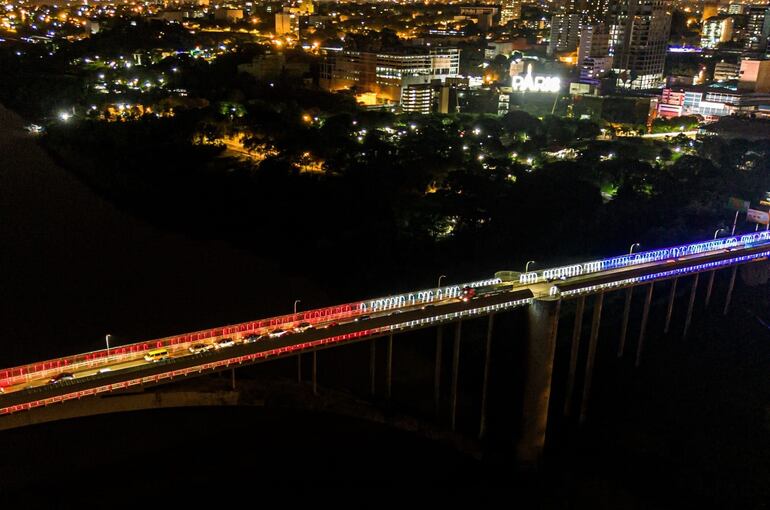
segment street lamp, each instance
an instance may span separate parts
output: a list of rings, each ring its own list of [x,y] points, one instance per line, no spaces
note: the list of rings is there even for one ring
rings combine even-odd
[[[446,275],[440,275],[438,279],[437,288],[439,288],[440,290],[441,284],[441,280],[444,278],[446,278]]]
[[[639,247],[640,245],[640,243],[633,243],[630,248],[629,251],[629,255],[632,254],[635,247]]]
[[[528,271],[528,268],[530,264],[535,263],[535,260],[529,260],[525,265],[525,273],[529,272]]]
[[[293,313],[296,317],[297,311],[297,304],[301,302],[301,301],[302,300],[298,299],[294,301],[293,309]]]
[[[110,340],[111,334],[107,334],[105,340],[106,338],[107,356],[108,358],[110,354]]]
[[[725,228],[720,228],[716,230],[714,234],[714,239],[717,239],[719,232],[728,230]]]

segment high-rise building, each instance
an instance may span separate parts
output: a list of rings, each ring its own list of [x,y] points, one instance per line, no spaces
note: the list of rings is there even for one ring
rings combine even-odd
[[[734,17],[727,15],[713,16],[704,21],[701,33],[701,47],[706,48],[713,49],[722,43],[728,42],[732,39],[733,33]]]
[[[738,89],[765,93],[770,92],[770,60],[744,59],[740,63]]]
[[[745,8],[744,4],[739,4],[731,3],[728,7],[728,14],[744,14]]]
[[[617,75],[617,85],[624,88],[643,89],[659,87],[664,83],[663,74],[671,21],[671,14],[667,9],[665,0],[615,0],[609,9],[608,22],[610,29],[610,42],[613,59],[613,70]]]
[[[745,50],[759,52],[764,52],[767,47],[768,34],[770,36],[770,15],[768,15],[770,8],[765,7],[752,7],[747,10],[747,22],[744,45]]]
[[[610,54],[610,33],[606,24],[601,23],[585,26],[580,33],[580,41],[578,49],[578,65],[580,76],[579,82],[586,83],[598,84],[599,80],[607,75],[612,68],[612,62],[613,58]]]
[[[604,21],[608,12],[609,0],[562,0],[557,7],[556,11],[560,12],[577,13],[581,15],[581,19],[594,23]]]
[[[739,79],[739,73],[740,65],[722,60],[722,61],[716,63],[714,71],[713,80],[717,82],[721,82],[735,80]]]
[[[321,69],[320,82],[322,87],[334,91],[349,88],[354,86],[365,91],[375,92],[382,101],[397,102],[401,100],[405,77],[421,76],[427,79],[443,82],[448,78],[459,76],[459,60],[460,50],[456,48],[438,48],[410,48],[399,51],[389,51],[371,52],[347,50],[326,53]]]
[[[580,25],[580,15],[576,13],[571,13],[567,14],[557,14],[552,17],[551,22],[550,39],[547,51],[548,55],[553,56],[556,52],[573,51],[577,48]]]
[[[500,24],[505,25],[509,22],[513,20],[517,20],[521,18],[521,6],[522,0],[503,0],[501,8],[501,15]]]

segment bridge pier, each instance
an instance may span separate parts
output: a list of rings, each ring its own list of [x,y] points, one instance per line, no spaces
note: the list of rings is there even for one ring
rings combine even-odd
[[[623,356],[627,334],[627,330],[628,326],[632,299],[633,287],[628,287],[625,291],[625,300],[624,309],[621,327],[621,331],[617,355],[619,358]]]
[[[434,405],[436,417],[438,417],[440,413],[440,390],[441,374],[442,352],[442,338],[443,326],[440,324],[437,328],[435,357],[434,374]]]
[[[235,370],[234,367],[231,371],[231,389],[234,390],[236,389]]]
[[[552,377],[561,300],[551,298],[535,300],[528,308],[528,319],[529,323],[524,363],[526,374],[522,407],[522,416],[521,427],[516,449],[517,459],[521,466],[534,467],[540,462],[545,442]]]
[[[370,395],[373,396],[375,395],[375,387],[376,365],[376,339],[371,339],[370,344]]]
[[[314,395],[318,395],[317,386],[317,351],[313,351],[312,354],[312,390]]]
[[[393,338],[392,332],[388,337],[387,345],[386,360],[386,399],[390,401],[392,394],[392,360]]]
[[[705,301],[705,308],[708,308],[710,302],[716,270],[712,270],[709,274],[709,278],[707,283]]]
[[[483,377],[481,395],[480,423],[479,428],[479,439],[483,439],[486,434],[486,420],[487,398],[491,360],[491,353],[493,326],[495,313],[491,313],[489,316],[488,323],[485,350],[485,356]]]
[[[302,363],[301,365],[302,359],[302,355],[300,352],[297,356],[297,382],[301,384],[302,382]]]
[[[598,341],[598,337],[602,312],[604,293],[602,291],[595,297],[594,304],[588,353],[586,364],[586,370],[583,391],[583,396],[580,410],[579,423],[582,424],[585,422],[587,415],[588,402],[590,397],[590,392],[594,365]]]
[[[732,268],[730,280],[727,293],[726,300],[723,311],[723,315],[727,315],[734,287],[738,266],[734,265]]]
[[[664,329],[664,334],[668,334],[672,315],[675,296],[678,279],[678,277],[672,280],[671,288],[670,289],[669,298],[666,317]]]
[[[579,352],[580,338],[582,330],[582,326],[585,304],[585,296],[583,294],[577,299],[576,312],[573,329],[569,369],[566,392],[565,394],[564,415],[568,417],[571,413],[575,379]]]
[[[452,374],[451,399],[451,430],[455,432],[456,426],[457,393],[458,388],[459,370],[460,346],[462,321],[460,320],[455,324],[454,346],[453,351]]]
[[[696,273],[693,280],[688,306],[685,322],[682,338],[685,339],[688,333],[692,315],[697,289],[699,278],[699,273]]]
[[[646,330],[651,302],[654,286],[654,281],[648,285],[646,292],[644,305],[640,328],[640,331],[637,348],[635,364],[637,368],[640,366],[641,357],[644,345]]]

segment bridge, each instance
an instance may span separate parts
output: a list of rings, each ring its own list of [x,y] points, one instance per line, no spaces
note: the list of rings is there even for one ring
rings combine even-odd
[[[538,463],[544,447],[554,375],[554,363],[562,304],[569,302],[574,315],[563,407],[564,415],[576,413],[580,422],[586,419],[605,294],[622,292],[623,304],[617,351],[619,358],[626,353],[633,288],[644,288],[641,319],[633,353],[634,365],[639,366],[643,355],[653,294],[659,282],[666,282],[664,334],[670,332],[677,290],[685,290],[686,312],[681,336],[688,336],[701,275],[705,275],[705,305],[710,306],[717,271],[726,269],[729,279],[721,313],[728,314],[738,267],[767,260],[770,250],[770,232],[757,232],[522,273],[500,272],[492,278],[381,297],[130,344],[0,370],[0,429],[87,413],[89,399],[97,408],[100,396],[133,394],[154,387],[217,372],[230,371],[240,367],[297,356],[300,381],[302,353],[312,354],[312,385],[316,393],[317,351],[370,341],[369,373],[374,394],[376,339],[386,337],[385,396],[391,398],[394,336],[408,332],[436,328],[433,400],[438,409],[441,390],[443,331],[446,324],[454,325],[452,353],[449,424],[453,432],[456,428],[460,350],[464,321],[487,317],[478,434],[482,439],[486,433],[492,343],[496,317],[518,310],[526,315],[528,326],[521,332],[525,345],[522,363],[525,373],[521,398],[521,422],[515,440],[517,456],[522,463]],[[587,297],[592,296],[591,324],[582,385],[576,380]],[[683,278],[689,286],[678,285]]]

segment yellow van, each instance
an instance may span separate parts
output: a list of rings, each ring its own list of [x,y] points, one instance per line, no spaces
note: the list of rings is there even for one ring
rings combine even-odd
[[[151,350],[146,353],[144,357],[145,361],[153,362],[168,358],[169,354],[166,348],[160,348],[158,349]]]

